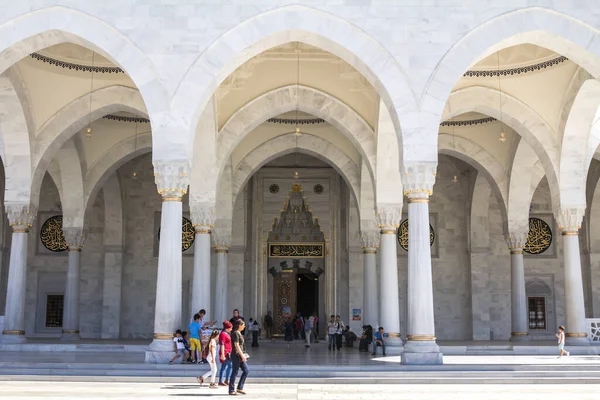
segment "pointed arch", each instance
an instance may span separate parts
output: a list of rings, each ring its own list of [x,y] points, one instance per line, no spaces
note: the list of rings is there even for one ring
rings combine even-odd
[[[357,27],[340,18],[315,9],[299,5],[289,5],[257,15],[237,25],[219,38],[195,60],[178,87],[172,102],[173,117],[183,125],[176,128],[180,136],[182,131],[188,132],[188,137],[181,136],[180,148],[187,149],[192,142],[201,112],[209,101],[210,97],[223,80],[237,68],[253,57],[271,48],[290,42],[297,41],[321,48],[337,56],[352,66],[370,82],[384,101],[392,116],[400,144],[402,143],[399,122],[403,114],[416,113],[418,109],[414,93],[405,75],[396,59],[374,39]],[[179,150],[178,158],[186,158],[188,150]]]
[[[39,200],[39,192],[43,176],[50,162],[55,156],[62,146],[88,123],[90,119],[90,95],[84,95],[65,106],[53,116],[39,129],[33,156],[34,171],[32,181],[32,201],[35,205]],[[92,98],[91,117],[92,121],[112,113],[124,111],[146,117],[146,111],[142,98],[137,90],[123,86],[112,86],[94,91]]]
[[[474,86],[453,92],[448,99],[443,118],[445,120],[470,111],[475,111],[499,119],[501,117],[498,105],[499,98],[502,102],[502,121],[516,132],[530,145],[541,162],[549,182],[552,198],[552,203],[555,210],[559,208],[560,198],[558,174],[559,168],[559,146],[556,142],[556,134],[549,124],[529,106],[517,99],[505,93],[501,93],[495,89],[478,86]]]
[[[350,189],[360,209],[364,206],[360,203],[361,199],[375,198],[371,196],[361,196],[361,184],[367,185],[366,190],[374,191],[373,182],[361,182],[361,173],[358,167],[343,151],[333,144],[321,138],[308,134],[304,134],[298,138],[296,146],[296,136],[292,133],[274,138],[258,146],[249,153],[238,165],[233,168],[232,193],[233,204],[241,190],[247,182],[262,166],[279,157],[296,152],[307,154],[319,159],[331,165],[342,177]],[[370,208],[375,209],[374,205]]]
[[[274,90],[256,98],[234,113],[224,125],[217,137],[217,165],[219,165],[219,175],[234,149],[240,143],[243,138],[268,119],[296,109],[309,113],[328,122],[341,132],[353,143],[367,163],[372,181],[375,176],[377,144],[375,134],[368,124],[353,110],[338,99],[328,94],[309,87],[303,86],[290,85]],[[198,158],[202,157],[199,153]]]
[[[535,44],[565,56],[584,68],[595,77],[600,77],[600,35],[598,30],[571,16],[552,10],[536,7],[520,9],[503,14],[483,23],[470,31],[453,46],[440,61],[431,75],[421,102],[424,108],[431,111],[432,115],[441,118],[431,118],[429,129],[435,129],[433,124],[441,122],[445,102],[453,88],[466,70],[480,60],[504,48],[525,43]]]

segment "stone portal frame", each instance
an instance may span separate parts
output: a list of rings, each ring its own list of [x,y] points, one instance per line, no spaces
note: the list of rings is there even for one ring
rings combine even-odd
[[[422,101],[431,111],[432,117],[428,121],[430,130],[436,129],[436,125],[442,120],[445,99],[448,98],[453,88],[464,72],[479,61],[501,49],[525,43],[535,44],[567,57],[584,68],[595,77],[600,76],[600,35],[596,29],[570,16],[551,10],[535,7],[516,10],[502,14],[482,24],[469,32],[452,47],[441,60],[431,77]]]
[[[360,202],[360,190],[363,184],[373,192],[373,185],[372,181],[362,182],[359,168],[354,163],[345,153],[333,144],[321,138],[307,134],[302,134],[298,139],[296,148],[296,138],[294,132],[276,137],[262,144],[249,153],[235,168],[233,173],[232,198],[233,203],[247,182],[262,166],[279,157],[296,152],[307,154],[319,159],[331,165],[343,178],[351,189],[354,198],[361,209]],[[366,195],[361,199],[368,199]]]
[[[223,35],[196,59],[182,80],[174,96],[172,104],[173,119],[181,120],[184,125],[180,128],[188,133],[187,137],[179,130],[177,138],[181,149],[187,149],[192,143],[200,115],[218,86],[237,68],[253,57],[269,49],[289,42],[298,41],[323,49],[339,57],[356,69],[372,84],[389,109],[393,119],[400,146],[402,142],[400,124],[403,115],[414,114],[418,111],[416,97],[405,75],[395,57],[388,52],[376,41],[359,28],[338,17],[312,8],[296,5],[290,5],[257,15],[242,22]],[[156,158],[161,157],[158,152]]]
[[[335,97],[315,89],[303,86],[291,85],[274,90],[256,98],[234,113],[224,125],[217,137],[217,164],[219,168],[219,178],[221,177],[224,165],[229,159],[236,146],[252,131],[268,119],[286,112],[294,110],[298,107],[300,111],[306,112],[323,119],[335,127],[353,143],[367,163],[372,180],[375,181],[376,157],[377,153],[376,136],[371,127],[352,109]]]
[[[552,199],[553,209],[559,209],[560,200],[559,183],[558,177],[560,156],[556,133],[546,121],[534,110],[519,100],[507,94],[491,88],[475,86],[453,92],[448,99],[448,102],[444,111],[443,120],[449,119],[455,116],[472,111],[478,112],[500,120],[500,111],[497,104],[501,95],[502,106],[502,121],[517,133],[532,147],[542,164],[549,183]]]

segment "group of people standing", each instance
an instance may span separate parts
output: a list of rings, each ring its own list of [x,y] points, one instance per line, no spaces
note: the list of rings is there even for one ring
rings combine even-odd
[[[310,348],[311,342],[318,343],[318,325],[319,321],[316,313],[307,317],[303,317],[300,313],[293,318],[289,317],[284,324],[284,334],[287,345],[295,339],[298,340],[302,339],[306,341],[305,347]]]
[[[187,359],[193,363],[207,363],[211,370],[196,379],[201,386],[210,376],[210,388],[216,389],[220,386],[228,386],[229,395],[246,394],[244,387],[249,371],[247,363],[249,357],[245,346],[244,333],[246,328],[245,321],[236,308],[230,321],[223,321],[221,330],[214,328],[216,321],[204,322],[205,311],[203,310],[194,315],[188,328],[189,332],[189,343],[181,330],[177,330],[173,340],[175,347],[175,357],[171,359],[170,364],[180,357],[186,358],[186,351],[191,356]],[[216,362],[217,357],[222,365],[218,374],[219,380],[217,385],[217,366]],[[205,341],[201,340],[203,336],[202,332],[208,330],[212,327],[208,336]],[[236,387],[236,380],[240,369],[242,373]],[[186,344],[189,344],[189,350],[186,350]],[[201,356],[203,361],[198,361]]]

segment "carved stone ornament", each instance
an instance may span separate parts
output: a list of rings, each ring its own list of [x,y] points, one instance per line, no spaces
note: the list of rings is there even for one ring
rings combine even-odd
[[[172,196],[181,197],[186,194],[190,181],[190,177],[191,169],[189,163],[185,161],[154,161],[155,181],[157,187],[158,193],[165,197]]]
[[[516,231],[510,232],[506,240],[509,250],[522,250],[526,243],[527,239],[528,232],[524,231]]]
[[[577,232],[581,228],[581,224],[585,213],[585,208],[565,208],[567,209],[562,209],[557,213],[556,218],[560,230],[564,232]]]
[[[27,231],[31,227],[36,214],[36,212],[34,208],[28,204],[5,204],[5,208],[8,215],[9,224],[13,229],[14,232],[20,230]]]
[[[361,231],[361,242],[362,248],[367,249],[374,249],[378,248],[380,244],[380,240],[381,236],[380,231],[376,230],[369,230],[365,231]]]
[[[84,243],[84,229],[81,227],[63,227],[64,236],[68,247],[71,248],[82,248]]]
[[[378,227],[382,229],[389,229],[396,230],[399,226],[402,214],[402,209],[401,205],[393,204],[382,204],[377,207],[377,211]]]
[[[432,164],[425,165],[413,165],[405,167],[402,179],[404,190],[404,194],[410,198],[426,198],[431,195],[435,181],[437,166]]]
[[[194,228],[202,230],[210,231],[214,226],[215,221],[216,217],[214,206],[214,204],[204,203],[196,203],[190,205],[190,212],[191,218]]]
[[[218,250],[228,250],[231,246],[231,228],[217,228],[213,230],[213,231],[211,236],[214,248]]]

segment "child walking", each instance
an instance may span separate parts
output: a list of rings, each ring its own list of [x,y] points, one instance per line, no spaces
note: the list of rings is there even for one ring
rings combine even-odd
[[[206,358],[210,367],[210,371],[206,373],[202,376],[197,377],[199,384],[202,385],[205,378],[211,377],[210,388],[218,388],[217,384],[215,383],[217,375],[216,353],[217,343],[217,338],[220,332],[217,330],[213,330],[211,335],[207,343],[208,353]]]
[[[564,355],[569,356],[570,354],[569,352],[564,350],[565,342],[565,335],[564,330],[565,332],[565,327],[561,325],[558,329],[559,329],[559,332],[555,335],[558,339],[559,358],[560,358]]]

